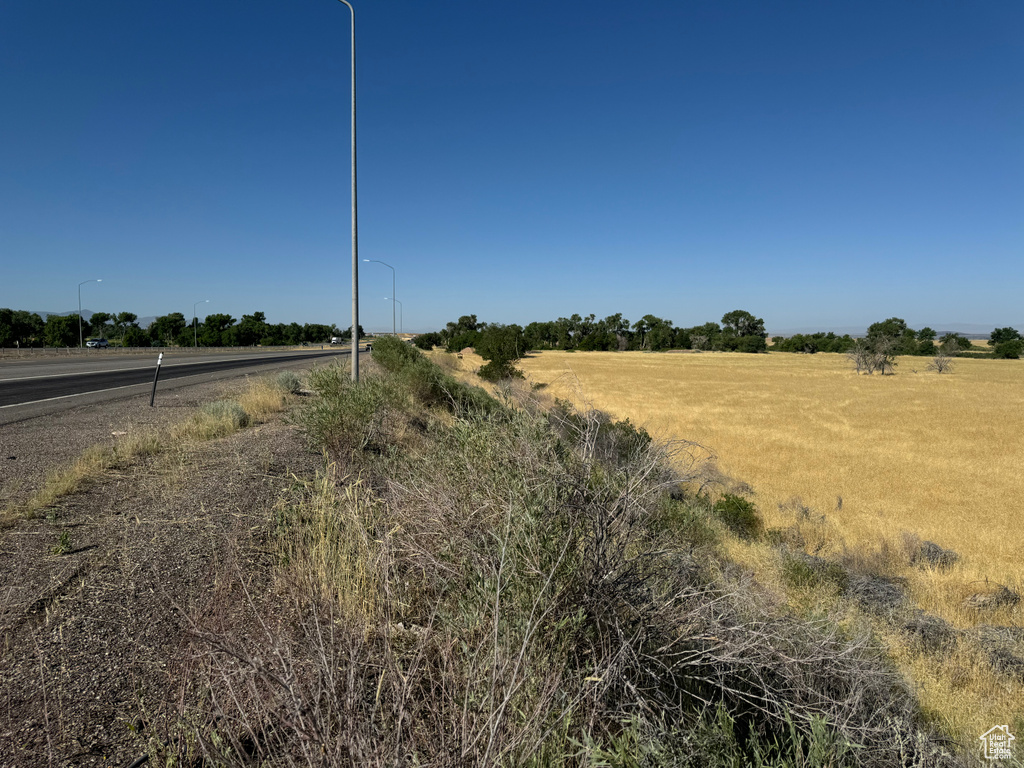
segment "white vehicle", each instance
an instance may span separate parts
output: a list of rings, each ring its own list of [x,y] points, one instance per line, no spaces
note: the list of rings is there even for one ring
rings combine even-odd
[[[344,340],[340,337],[336,336],[332,336],[330,340],[330,344],[334,345],[337,344],[342,344]]]
[[[109,347],[108,341],[104,338],[90,338],[86,340],[85,345],[88,348],[105,348]]]

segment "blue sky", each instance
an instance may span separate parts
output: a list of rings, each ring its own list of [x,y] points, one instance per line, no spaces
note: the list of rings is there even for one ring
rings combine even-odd
[[[357,15],[360,257],[394,265],[406,330],[429,331],[467,312],[492,322],[526,322],[579,314],[657,314],[683,326],[703,323],[739,307],[764,318],[769,330],[860,327],[896,314],[913,326],[1024,325],[1020,296],[1024,267],[1024,2],[688,2],[653,0],[631,3],[354,0]],[[271,322],[350,322],[349,71],[348,10],[333,0],[184,0],[180,2],[7,0],[0,13],[0,306],[46,311],[74,310],[79,281],[104,278],[81,289],[86,309],[154,315],[193,309],[241,316],[260,309]],[[377,264],[361,264],[361,322],[367,329],[391,329],[391,271]]]

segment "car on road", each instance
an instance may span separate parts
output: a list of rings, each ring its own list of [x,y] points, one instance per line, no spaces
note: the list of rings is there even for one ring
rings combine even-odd
[[[104,338],[90,338],[86,340],[85,345],[88,348],[105,348],[109,347],[109,342]]]

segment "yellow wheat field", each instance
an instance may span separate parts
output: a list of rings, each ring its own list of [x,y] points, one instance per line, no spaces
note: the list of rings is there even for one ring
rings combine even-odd
[[[928,358],[900,358],[895,376],[857,376],[842,355],[702,353],[681,354],[541,352],[520,362],[530,380],[547,383],[553,396],[586,398],[597,408],[644,425],[654,434],[697,441],[714,451],[724,472],[755,487],[758,506],[767,517],[779,516],[778,504],[795,497],[828,516],[847,540],[876,540],[910,531],[960,553],[965,559],[961,575],[995,580],[1018,589],[1024,582],[1024,527],[1020,520],[1024,498],[1024,361],[958,360],[952,373],[940,375],[926,370]],[[949,606],[956,595],[947,594],[942,601]]]

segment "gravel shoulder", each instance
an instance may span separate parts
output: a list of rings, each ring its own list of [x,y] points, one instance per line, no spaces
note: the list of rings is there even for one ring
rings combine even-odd
[[[0,706],[0,766],[126,766],[146,750],[149,740],[165,732],[192,692],[182,688],[195,661],[192,640],[197,632],[240,629],[261,610],[246,594],[272,601],[270,583],[273,555],[267,550],[266,535],[276,507],[287,497],[296,477],[313,476],[322,459],[308,450],[296,429],[279,418],[225,438],[170,450],[107,474],[81,491],[65,498],[44,518],[24,520],[0,532]],[[119,432],[165,426],[187,417],[196,406],[239,389],[238,379],[179,388],[158,408],[150,409],[146,401],[123,401],[104,408],[77,408],[63,412],[56,427],[50,419],[33,419],[4,426],[0,505],[23,498],[41,484],[50,470],[72,462],[86,447],[116,440]],[[69,552],[53,555],[63,533]]]

